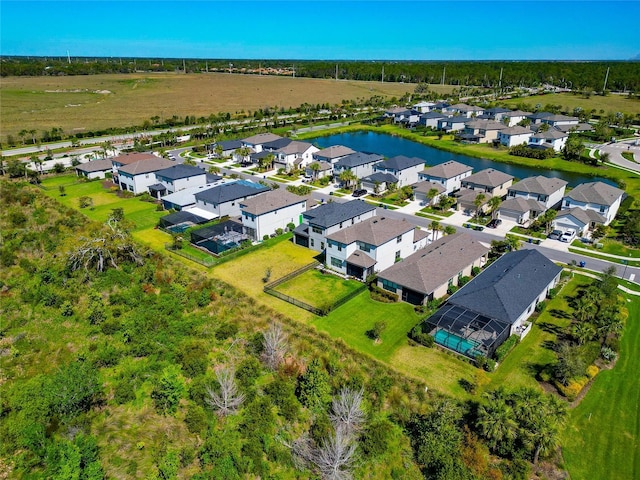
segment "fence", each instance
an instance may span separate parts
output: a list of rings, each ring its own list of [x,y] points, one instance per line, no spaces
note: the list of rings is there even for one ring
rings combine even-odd
[[[175,254],[183,257],[200,264],[206,267],[210,267],[217,263],[216,261],[217,259],[213,257],[205,258],[200,258],[190,254],[180,249],[174,249],[172,244],[165,243],[165,249]]]
[[[321,264],[316,261],[284,276],[264,286],[264,292],[310,312],[319,316],[326,316],[333,310],[341,306],[355,297],[367,289],[367,285],[363,284],[358,288],[344,296],[336,300],[334,303],[322,308],[315,307],[299,300],[277,291],[275,288],[283,283],[296,277],[307,271],[315,268]]]

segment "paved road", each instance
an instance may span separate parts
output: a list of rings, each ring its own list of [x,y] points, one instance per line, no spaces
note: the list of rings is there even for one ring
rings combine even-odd
[[[605,152],[610,155],[609,162],[636,172],[640,173],[640,143],[636,144],[639,141],[634,139],[632,140],[624,140],[619,142],[608,144],[603,144],[598,147],[601,153]],[[635,162],[629,161],[622,156],[622,152],[629,152],[634,154]]]

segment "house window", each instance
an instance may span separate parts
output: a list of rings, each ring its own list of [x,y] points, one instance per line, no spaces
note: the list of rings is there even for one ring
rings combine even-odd
[[[453,284],[453,280],[454,280],[452,277],[450,280],[449,278],[448,285],[450,288]]]
[[[317,227],[312,227],[312,230],[314,233],[321,234],[323,233],[323,230]]]
[[[397,243],[401,243],[402,239],[402,235],[398,235],[396,239]]]
[[[600,213],[605,213],[606,209],[606,207],[605,206],[601,206],[600,209]]]
[[[396,283],[389,281],[385,279],[381,279],[381,282],[384,289],[392,292],[396,292],[400,287]]]
[[[314,239],[310,239],[310,246],[313,247],[314,247]]]
[[[565,206],[567,207],[570,206],[570,200],[566,200],[565,202]]]
[[[338,268],[342,268],[342,260],[334,257],[331,257],[331,265]]]
[[[400,251],[396,251],[395,256],[395,261],[399,261],[401,257],[401,253]]]
[[[320,249],[323,250],[325,249],[325,243],[323,242],[321,242],[321,246]]]

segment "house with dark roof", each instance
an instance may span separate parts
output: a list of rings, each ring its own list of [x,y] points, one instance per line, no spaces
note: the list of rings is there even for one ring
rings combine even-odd
[[[190,187],[173,193],[162,196],[161,199],[164,209],[169,210],[175,210],[179,211],[194,207],[196,206],[195,194],[214,187],[226,182],[222,177],[218,177],[218,179],[199,186]]]
[[[375,216],[333,233],[327,236],[326,263],[327,267],[363,281],[370,275],[390,267],[396,263],[426,245],[428,234],[405,220],[399,220],[383,217]]]
[[[76,175],[80,177],[84,177],[88,179],[105,178],[107,173],[112,173],[113,165],[111,159],[101,159],[80,164],[75,167]]]
[[[426,169],[419,173],[419,180],[428,181],[442,184],[445,188],[445,193],[448,194],[460,189],[462,180],[470,176],[472,172],[473,168],[464,164],[451,160]]]
[[[615,217],[622,201],[625,191],[602,182],[590,182],[579,185],[567,193],[562,202],[562,210],[568,210],[574,208],[579,208],[585,210],[590,210],[599,213],[605,220],[603,225],[608,225]]]
[[[290,144],[293,140],[283,137],[284,138],[279,138],[275,140],[262,144],[262,150],[265,151],[273,152]]]
[[[305,178],[311,179],[315,179],[314,180],[332,176],[333,172],[333,166],[331,163],[324,161],[313,161],[305,167]],[[317,164],[317,167],[313,166]]]
[[[296,244],[321,252],[324,252],[326,248],[326,237],[338,231],[363,221],[376,215],[376,208],[362,200],[354,200],[356,199],[344,203],[334,202],[323,204],[305,212],[303,215],[303,223],[294,230],[294,240]]]
[[[504,128],[498,132],[498,140],[503,146],[511,147],[524,144],[526,145],[531,137],[534,133],[530,128],[517,125]]]
[[[590,230],[594,229],[597,225],[605,225],[606,218],[594,210],[587,210],[577,207],[559,211],[557,215],[552,222],[553,228],[558,230],[565,231],[574,230],[578,237],[587,237]]]
[[[563,126],[577,126],[580,120],[576,117],[557,114],[552,114],[546,116],[541,119],[542,123],[550,124],[549,125],[555,127],[562,125]]]
[[[118,168],[117,180],[121,189],[132,192],[136,195],[146,192],[151,185],[158,184],[155,173],[159,171],[175,165],[175,162],[154,156],[154,158],[145,159],[124,165]]]
[[[226,140],[214,143],[208,146],[208,150],[212,152],[218,150],[221,157],[231,157],[237,149],[242,148],[243,144],[241,140]]]
[[[443,131],[447,133],[451,133],[464,130],[466,123],[469,119],[468,117],[464,116],[454,116],[450,117],[446,117],[438,120],[437,129]]]
[[[451,105],[441,110],[445,113],[462,116],[468,119],[483,114],[484,110],[481,108],[476,106],[472,106],[462,103]]]
[[[236,181],[227,183],[216,186],[212,188],[195,193],[196,207],[197,208],[210,212],[220,217],[225,216],[239,216],[241,212],[240,207],[241,202],[255,196],[268,192],[270,189],[260,184],[245,180],[238,180]]]
[[[539,124],[543,122],[543,119],[553,115],[552,113],[548,112],[534,112],[526,115],[526,117],[531,123],[533,125]]]
[[[480,267],[485,264],[489,248],[485,246],[466,233],[458,233],[451,235],[447,235],[408,256],[401,262],[397,263],[382,271],[378,275],[378,286],[398,295],[401,300],[416,305],[422,305],[434,299],[443,297],[451,286],[457,286],[460,278],[471,275],[473,267]]]
[[[278,135],[270,133],[259,133],[243,139],[241,141],[243,147],[247,147],[251,148],[254,152],[258,153],[263,150],[263,145],[281,139],[282,137]]]
[[[547,130],[538,129],[536,133],[530,137],[528,145],[531,148],[548,149],[552,149],[557,152],[561,152],[564,147],[568,138],[568,133],[563,132],[553,126]]]
[[[425,321],[422,330],[433,336],[437,344],[453,351],[471,358],[481,355],[491,357],[495,351],[510,335],[514,334],[522,338],[530,331],[531,325],[528,320],[539,303],[545,300],[550,290],[557,285],[562,269],[536,250],[520,250],[505,254],[451,296],[444,305]]]
[[[191,187],[201,186],[207,184],[207,178],[206,171],[193,165],[178,164],[156,172],[156,178],[158,183],[164,185],[167,193],[173,193]]]
[[[442,113],[434,111],[430,111],[420,115],[418,122],[420,125],[434,129],[438,128],[438,121],[446,118],[447,116]]]
[[[383,160],[383,156],[378,154],[361,152],[357,152],[343,157],[334,164],[334,176],[339,177],[342,172],[349,170],[359,179],[372,174],[374,170],[374,165]]]
[[[389,173],[380,172],[376,172],[361,179],[360,188],[366,190],[370,193],[377,195],[385,193],[392,185],[398,185],[398,179],[393,175]]]
[[[511,127],[515,126],[526,118],[532,113],[519,110],[515,110],[513,111],[507,112],[503,114],[503,121],[507,127]],[[508,117],[508,121],[504,119]]]
[[[484,115],[488,116],[488,118],[492,119],[498,122],[503,122],[504,116],[512,111],[505,108],[499,107],[495,107],[484,110]]]
[[[243,232],[255,242],[276,234],[277,229],[285,230],[292,224],[296,227],[302,223],[302,215],[308,208],[308,198],[291,193],[284,189],[277,189],[240,201],[240,208],[243,227]]]
[[[379,172],[393,175],[397,180],[397,186],[401,188],[405,186],[414,184],[419,181],[418,174],[424,169],[425,163],[423,159],[416,157],[407,157],[403,155],[399,155],[387,159],[375,164],[374,167],[374,172]]]
[[[344,157],[357,152],[348,147],[340,145],[334,145],[318,151],[313,153],[313,159],[316,161],[331,163],[332,164]]]
[[[431,111],[431,110],[435,108],[435,103],[431,102],[423,101],[412,106],[412,110],[413,110],[421,114],[427,113]]]

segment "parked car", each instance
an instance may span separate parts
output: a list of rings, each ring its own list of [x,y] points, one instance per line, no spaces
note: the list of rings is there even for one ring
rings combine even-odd
[[[365,189],[356,189],[352,194],[353,197],[359,197],[363,196],[367,194],[367,190]]]
[[[500,219],[495,218],[495,219],[490,220],[487,225],[488,228],[495,228],[502,224],[502,220]]]
[[[549,239],[559,240],[562,235],[563,232],[560,230],[553,230],[548,236]]]
[[[560,238],[560,242],[570,243],[574,240],[576,236],[576,232],[573,230],[568,230],[564,232]]]

